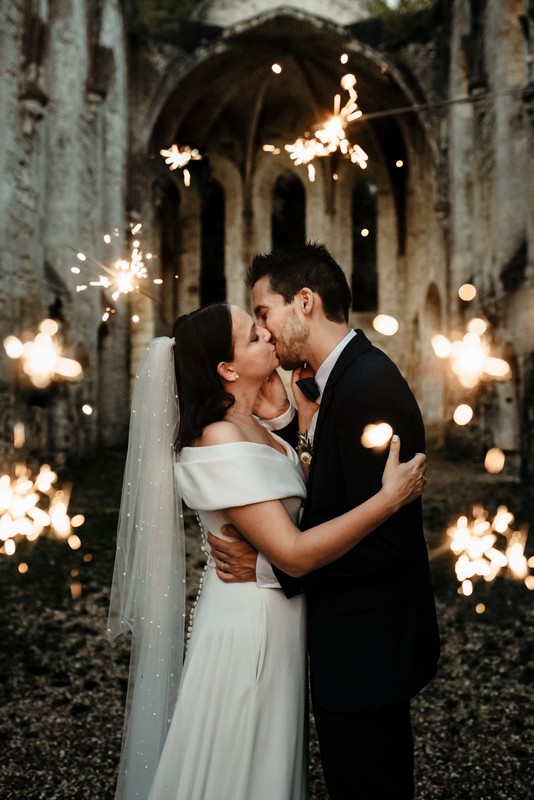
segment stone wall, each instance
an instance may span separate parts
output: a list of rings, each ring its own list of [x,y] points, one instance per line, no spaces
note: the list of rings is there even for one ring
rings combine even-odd
[[[107,263],[122,252],[127,218],[125,206],[128,141],[125,40],[121,7],[115,0],[104,2],[19,0],[2,4],[0,107],[4,133],[0,141],[0,232],[2,244],[0,282],[0,337],[35,335],[39,322],[49,316],[59,321],[65,354],[82,362],[85,374],[82,383],[55,383],[43,390],[33,388],[13,361],[0,352],[1,459],[8,462],[21,455],[12,451],[14,421],[26,423],[25,457],[52,458],[56,466],[67,456],[75,457],[88,454],[99,440],[111,444],[124,438],[125,409],[128,405],[127,311],[119,306],[104,330],[101,317],[108,300],[98,288],[77,293],[76,286],[98,278],[98,271],[85,265],[78,276],[70,272],[73,265],[81,266],[72,249],[81,250]],[[107,250],[103,235],[115,227],[120,232]],[[83,404],[91,404],[94,413],[88,417],[81,410]]]

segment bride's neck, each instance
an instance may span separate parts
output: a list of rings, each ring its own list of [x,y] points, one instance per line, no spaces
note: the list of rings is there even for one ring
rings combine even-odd
[[[238,386],[234,383],[228,391],[234,398],[235,402],[228,410],[226,417],[227,419],[235,415],[241,418],[246,417],[252,419],[253,411],[261,385],[257,386],[246,386],[242,384]]]

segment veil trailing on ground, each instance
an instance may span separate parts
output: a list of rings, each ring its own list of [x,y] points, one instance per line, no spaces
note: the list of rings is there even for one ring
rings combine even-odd
[[[144,800],[148,797],[176,701],[182,665],[185,600],[185,565],[184,528],[181,502],[174,474],[175,454],[174,444],[179,417],[173,353],[174,339],[163,337],[153,340],[137,371],[134,388],[127,458],[123,483],[117,540],[117,547],[108,624],[109,641],[129,630],[133,636],[126,710],[116,800]]]

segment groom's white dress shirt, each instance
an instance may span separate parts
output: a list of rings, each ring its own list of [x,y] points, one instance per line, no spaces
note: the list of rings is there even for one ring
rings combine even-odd
[[[322,395],[329,377],[340,355],[347,345],[357,334],[352,329],[329,354],[319,367],[315,376],[315,381],[319,390],[319,396],[315,402],[320,405]],[[258,553],[256,568],[256,581],[258,588],[282,588],[274,574],[271,564],[262,553]],[[271,430],[281,430],[289,424],[297,410],[291,405],[286,412],[273,420],[263,421],[263,424]],[[317,420],[318,410],[313,416],[308,434],[312,443]]]

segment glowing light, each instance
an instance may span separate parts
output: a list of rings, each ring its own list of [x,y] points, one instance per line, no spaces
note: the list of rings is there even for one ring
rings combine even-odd
[[[84,262],[88,259],[87,258],[83,253],[79,252],[77,253],[77,257],[80,261]]]
[[[461,426],[468,424],[471,420],[473,416],[473,409],[469,405],[465,404],[460,404],[455,410],[453,414],[453,418],[456,423]]]
[[[503,470],[505,463],[505,455],[501,449],[495,447],[488,450],[485,457],[484,466],[487,471],[491,474],[498,474]]]
[[[467,328],[469,332],[475,333],[479,337],[485,333],[487,329],[487,323],[483,319],[479,318],[473,318],[468,324]]]
[[[190,171],[186,168],[183,169],[183,173],[184,185],[187,187],[189,187],[191,183],[191,175]]]
[[[482,614],[485,612],[486,608],[484,604],[483,603],[479,603],[475,606],[475,610],[477,614]]]
[[[344,53],[340,55],[340,61],[343,65],[347,63],[349,59],[348,54]]]
[[[20,562],[17,568],[19,572],[19,573],[23,574],[27,573],[29,568],[27,563],[23,562]]]
[[[159,154],[164,157],[166,163],[171,171],[178,169],[184,169],[191,161],[202,160],[203,157],[196,148],[192,148],[186,145],[184,146],[173,144],[169,150],[161,149]],[[186,182],[185,169],[184,171],[184,183],[186,186],[190,185]],[[189,180],[190,182],[190,174],[188,171]]]
[[[438,334],[433,337],[431,341],[432,346],[436,355],[440,358],[447,358],[450,356],[452,347],[451,342],[444,335]]]
[[[373,326],[376,331],[384,335],[390,336],[395,334],[398,330],[399,326],[398,321],[394,317],[383,314],[378,314],[373,320]]]
[[[73,600],[79,599],[82,595],[82,585],[80,581],[72,581],[70,585],[71,596]]]
[[[111,242],[111,237],[109,234],[105,234],[103,237],[104,242],[108,244]]]
[[[363,228],[361,231],[361,236],[365,238],[365,237],[369,236],[370,231],[366,228]]]
[[[93,413],[93,409],[91,405],[89,404],[84,404],[81,409],[84,414],[89,416],[90,415]]]
[[[70,489],[56,489],[57,475],[46,463],[41,466],[38,474],[34,477],[29,469],[24,464],[18,464],[15,468],[14,475],[4,474],[0,476],[0,542],[4,544],[0,549],[0,553],[10,557],[15,553],[18,542],[22,540],[32,542],[45,533],[54,535],[59,538],[68,538],[72,533],[71,521],[67,512],[70,493]]]
[[[56,335],[59,329],[58,323],[54,320],[45,319],[39,324],[39,332],[33,340],[29,340],[23,343],[17,337],[9,336],[4,342],[4,347],[8,356],[13,359],[20,359],[22,369],[34,386],[38,388],[45,388],[55,380],[63,378],[70,380],[77,380],[83,378],[83,371],[81,365],[75,360],[66,358],[61,355],[61,345]]]
[[[464,301],[468,302],[474,299],[477,293],[476,287],[470,283],[466,283],[461,286],[458,291],[458,296]]]
[[[13,336],[8,336],[4,341],[4,347],[9,358],[16,359],[20,358],[23,352],[23,344],[17,337]]]
[[[534,590],[534,576],[530,575],[528,575],[525,579],[524,581],[526,586],[528,590]]]
[[[405,165],[404,164],[403,160],[399,159],[398,159],[395,164],[395,165],[397,168],[401,168]]]
[[[493,519],[489,518],[488,513],[482,506],[478,505],[473,508],[473,516],[471,520],[464,516],[459,517],[455,525],[448,528],[447,533],[450,538],[450,549],[457,557],[455,568],[457,578],[461,585],[460,591],[465,595],[473,593],[473,581],[482,579],[486,582],[491,582],[505,569],[504,576],[512,579],[525,581],[529,578],[528,571],[531,566],[523,555],[527,537],[526,529],[518,531],[511,528],[515,516],[504,506],[499,506]]]
[[[72,517],[71,522],[71,526],[74,528],[80,527],[85,522],[85,518],[83,514],[79,514]]]
[[[267,144],[265,146],[264,144],[262,149],[266,152],[268,152],[274,155],[276,155],[280,154],[281,150],[277,147],[273,145]]]
[[[308,177],[310,182],[314,182],[316,173],[314,165],[310,163],[307,168],[308,170]]]
[[[365,427],[361,438],[361,442],[364,447],[369,449],[383,447],[389,442],[393,434],[393,428],[387,423],[380,423],[376,424],[370,424]]]
[[[72,534],[68,537],[67,542],[71,549],[76,550],[80,548],[82,543],[80,538],[75,534]]]
[[[133,323],[136,324],[140,321],[140,319],[139,315],[135,314],[131,316],[133,317],[131,318]]]
[[[80,274],[81,271],[79,267],[71,267],[71,272],[74,274]]]
[[[14,426],[13,439],[13,445],[15,449],[19,449],[23,447],[25,443],[25,428],[24,423],[20,422],[16,422]]]
[[[327,156],[339,151],[343,157],[348,158],[362,169],[367,167],[368,156],[359,145],[354,145],[346,138],[346,129],[349,123],[359,118],[362,114],[358,107],[355,86],[357,82],[356,77],[351,73],[347,73],[342,77],[340,82],[342,89],[348,93],[349,97],[345,105],[341,107],[341,96],[337,93],[334,98],[334,104],[333,115],[317,126],[312,138],[309,133],[297,138],[293,143],[285,145],[285,149],[289,154],[295,165],[308,164],[316,158]],[[309,180],[314,180],[315,173],[308,169]],[[270,145],[263,148],[269,147],[270,152],[274,152],[274,146]]]
[[[160,278],[155,278],[153,281],[154,284],[159,285],[163,284],[163,280]]]
[[[282,67],[281,65],[277,63],[273,63],[271,67],[273,73],[278,74],[280,74],[282,71]]]
[[[440,333],[432,338],[432,346],[437,356],[441,358],[450,358],[450,368],[464,387],[473,389],[482,379],[508,380],[511,376],[511,371],[507,361],[490,355],[489,346],[484,336],[487,329],[487,324],[483,319],[475,318],[469,322],[467,332],[462,338],[452,342]]]

